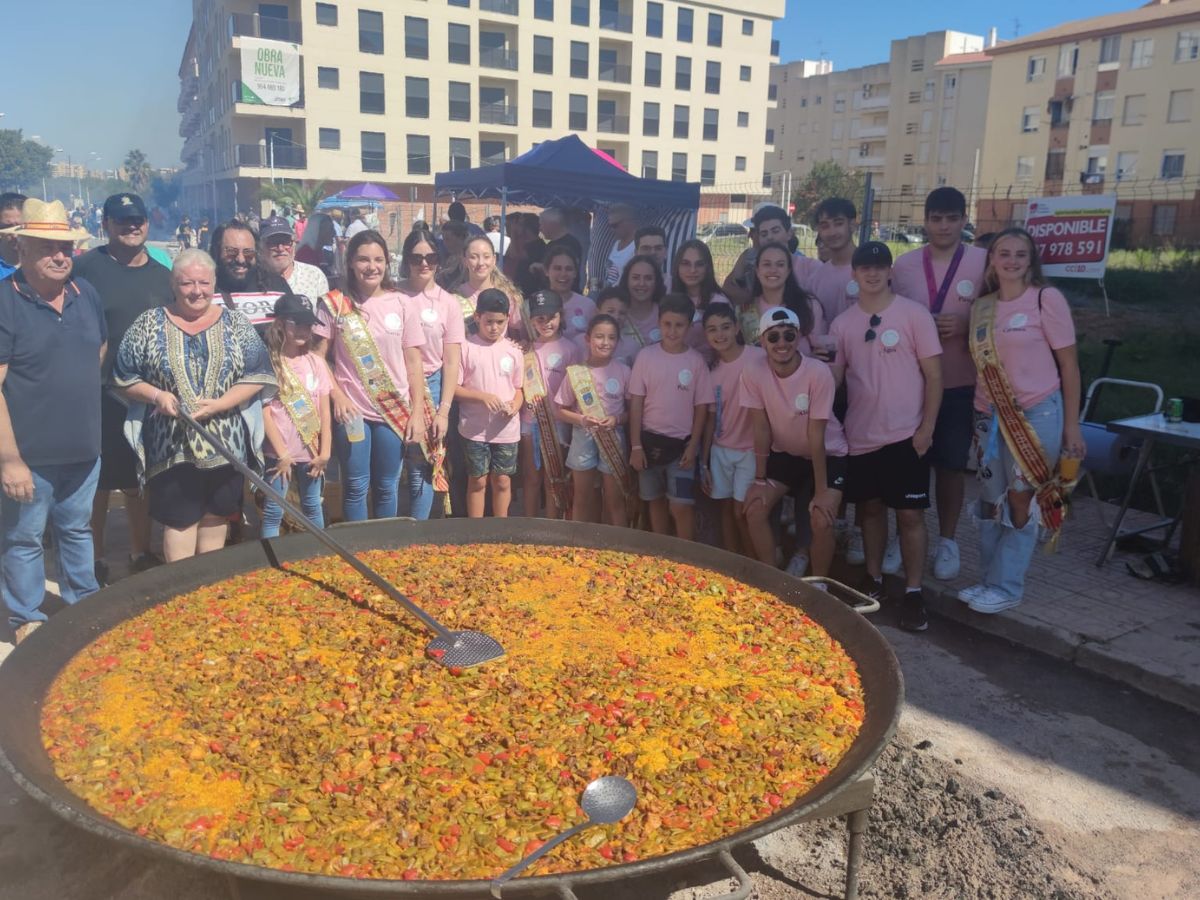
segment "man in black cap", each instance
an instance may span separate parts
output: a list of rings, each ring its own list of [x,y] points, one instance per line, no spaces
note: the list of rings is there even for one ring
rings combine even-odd
[[[324,272],[317,266],[295,260],[296,239],[293,227],[284,217],[274,217],[262,223],[259,237],[261,265],[267,270],[283,278],[295,293],[317,299],[329,292],[328,280]]]
[[[103,387],[101,402],[101,466],[91,523],[93,533],[96,577],[102,586],[109,581],[109,568],[105,556],[105,527],[111,491],[122,490],[130,531],[130,568],[136,572],[158,563],[150,548],[151,526],[147,500],[140,492],[134,453],[123,435],[126,406],[109,392],[112,369],[121,340],[136,318],[147,309],[171,303],[173,297],[169,270],[149,256],[146,247],[149,226],[146,206],[138,194],[124,192],[110,196],[102,207],[102,226],[109,242],[84,254],[75,263],[74,274],[90,282],[102,298],[109,338],[102,366]]]

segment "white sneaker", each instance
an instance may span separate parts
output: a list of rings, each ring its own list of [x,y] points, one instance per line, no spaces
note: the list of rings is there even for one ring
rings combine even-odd
[[[985,585],[981,584],[975,584],[961,589],[956,593],[959,600],[969,605],[974,599],[989,589]]]
[[[934,577],[939,580],[948,581],[957,577],[960,570],[960,555],[958,546],[955,540],[942,538],[939,543],[934,562],[933,571]]]
[[[898,537],[890,539],[882,563],[882,572],[886,575],[894,575],[900,571],[902,567],[902,560],[900,546]]]
[[[994,587],[986,586],[968,602],[969,607],[974,611],[987,614],[995,614],[1014,607],[1020,604],[1022,600],[1014,598]]]
[[[849,531],[846,547],[845,559],[848,564],[853,565],[863,565],[865,562],[865,554],[862,531],[857,527],[852,527]]]
[[[786,573],[797,578],[803,577],[807,570],[809,565],[809,555],[803,551],[798,551],[793,555],[786,568]]]

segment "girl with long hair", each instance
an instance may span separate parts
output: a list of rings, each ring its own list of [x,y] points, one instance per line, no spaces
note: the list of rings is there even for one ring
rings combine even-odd
[[[688,344],[695,349],[707,350],[709,346],[702,321],[710,303],[715,301],[729,304],[729,300],[721,291],[715,276],[713,259],[709,247],[702,240],[692,239],[683,243],[676,252],[671,273],[671,283],[675,291],[687,294],[694,304],[696,311],[692,327],[688,335]]]
[[[509,336],[523,335],[525,330],[521,318],[522,294],[513,282],[498,268],[495,250],[489,238],[484,235],[477,235],[467,239],[463,249],[464,277],[460,282],[450,288],[455,295],[465,320],[474,320],[476,299],[481,291],[490,288],[501,290],[509,299]]]
[[[799,285],[793,271],[793,257],[787,246],[781,243],[767,243],[760,248],[755,265],[755,277],[751,292],[751,302],[744,307],[740,317],[744,336],[748,343],[759,344],[758,319],[768,309],[779,306],[792,310],[799,321],[799,351],[805,355],[812,355],[811,337],[827,333],[827,324],[820,304]]]
[[[560,297],[562,304],[562,334],[572,340],[586,333],[588,323],[596,313],[596,304],[591,299],[576,292],[575,287],[577,280],[580,262],[569,247],[558,245],[550,248],[543,262],[546,272],[549,289]]]
[[[643,347],[659,342],[661,338],[658,305],[666,294],[666,286],[661,267],[653,257],[641,255],[631,259],[622,272],[618,286],[630,299],[630,305],[625,324],[627,332]]]

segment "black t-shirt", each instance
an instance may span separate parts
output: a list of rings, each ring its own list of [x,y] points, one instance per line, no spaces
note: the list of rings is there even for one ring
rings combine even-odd
[[[72,275],[84,278],[96,289],[102,299],[108,334],[108,346],[102,370],[103,381],[108,382],[121,339],[137,317],[145,310],[172,303],[173,295],[169,270],[150,257],[143,266],[133,267],[120,264],[107,253],[105,247],[99,247],[84,254],[75,261]]]

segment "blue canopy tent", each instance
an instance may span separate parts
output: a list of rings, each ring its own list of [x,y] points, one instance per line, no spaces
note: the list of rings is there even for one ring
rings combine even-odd
[[[573,133],[560,139],[542,142],[529,151],[502,164],[438,173],[435,178],[435,196],[440,197],[500,200],[501,206],[501,231],[505,230],[508,204],[548,207],[576,207],[593,213],[593,226],[589,264],[593,268],[606,261],[615,239],[607,228],[606,207],[622,202],[641,209],[643,224],[659,224],[667,233],[667,245],[671,249],[694,234],[700,197],[699,184],[638,178],[589,147]]]

